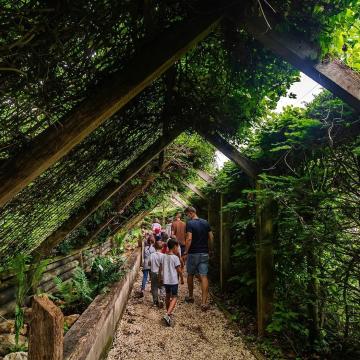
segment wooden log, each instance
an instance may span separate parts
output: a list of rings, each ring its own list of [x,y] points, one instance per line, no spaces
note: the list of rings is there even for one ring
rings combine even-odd
[[[11,199],[28,184],[67,153],[107,119],[113,115],[144,89],[171,67],[185,53],[208,35],[220,21],[221,17],[211,14],[179,24],[165,31],[157,38],[144,46],[142,50],[137,53],[124,69],[119,72],[111,74],[90,93],[87,98],[63,119],[47,129],[39,135],[27,146],[26,150],[10,160],[0,169],[0,207]]]
[[[31,360],[63,360],[63,340],[64,322],[63,315],[60,309],[52,302],[48,298],[44,296],[41,297],[35,296],[33,300],[32,309],[32,315],[30,333],[28,359]]]
[[[196,131],[203,137],[207,140],[215,147],[236,164],[252,179],[256,178],[260,170],[256,163],[240,153],[234,146],[230,144],[217,133],[215,132],[206,131],[197,128]]]
[[[354,71],[337,59],[326,60],[320,61],[320,49],[302,35],[288,32],[280,32],[275,30],[280,23],[271,11],[265,5],[263,8],[267,21],[272,27],[268,27],[263,15],[253,7],[249,6],[250,12],[243,11],[243,3],[240,9],[233,9],[229,13],[229,17],[251,34],[260,42],[276,54],[280,56],[337,96],[358,111],[360,111],[360,75]]]
[[[176,138],[183,130],[180,126],[176,128],[167,136],[162,137],[153,144],[147,149],[125,169],[119,173],[117,177],[120,181],[111,181],[101,189],[91,198],[85,203],[79,211],[71,216],[54,232],[43,241],[33,252],[35,259],[48,256],[53,248],[59,244],[66,236],[69,233],[77,227],[107,200],[120,190],[124,185],[141,171],[144,167]]]

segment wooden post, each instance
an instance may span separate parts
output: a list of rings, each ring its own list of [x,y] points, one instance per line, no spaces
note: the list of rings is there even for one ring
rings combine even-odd
[[[224,200],[224,196],[225,195],[221,194],[221,207],[220,211],[221,221],[221,257],[220,261],[221,265],[220,270],[220,284],[222,290],[226,289],[227,279],[229,278],[231,263],[230,258],[231,260],[231,216],[227,211],[223,211],[223,206],[225,206]]]
[[[273,220],[275,216],[277,207],[275,201],[267,198],[263,204],[257,203],[256,208],[256,262],[257,284],[257,313],[258,335],[263,337],[267,325],[271,317],[274,293],[273,247],[274,233],[274,227]],[[259,182],[256,185],[257,190],[261,189]]]
[[[213,253],[213,257],[210,259],[211,261],[212,268],[216,268],[220,269],[220,235],[221,231],[220,220],[220,196],[218,193],[214,198],[210,198],[208,203],[209,209],[208,211],[209,215],[209,223],[211,227],[214,237],[213,243],[211,245]]]
[[[64,321],[62,312],[54,303],[44,296],[35,296],[33,300],[32,311],[32,316],[30,333],[28,359],[31,360],[63,360],[63,343]]]

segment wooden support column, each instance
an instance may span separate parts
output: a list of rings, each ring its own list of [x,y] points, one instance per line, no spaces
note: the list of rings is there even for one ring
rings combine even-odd
[[[273,241],[274,235],[273,220],[276,216],[276,206],[275,202],[269,199],[263,204],[257,203],[256,214],[256,256],[257,278],[257,312],[258,332],[259,336],[263,335],[266,326],[271,317],[272,309],[274,286],[273,251]],[[255,183],[258,190],[260,190],[260,184],[256,182],[257,176],[260,171],[258,165],[241,154],[235,147],[230,144],[218,134],[200,131],[200,133],[220,151],[241,168]],[[226,261],[224,239],[226,237],[223,226],[220,226],[221,234],[220,239],[222,239],[220,250],[220,284],[222,288],[225,284],[225,263]],[[221,224],[224,223],[223,215],[221,211]]]
[[[338,59],[332,59],[320,61],[320,48],[312,43],[301,34],[276,31],[277,25],[281,25],[270,9],[264,4],[263,9],[264,15],[254,6],[248,6],[248,10],[244,12],[244,3],[239,8],[231,9],[228,16],[243,28],[251,34],[260,42],[276,54],[280,56],[338,97],[358,111],[360,111],[360,75],[356,72],[347,66]],[[263,17],[266,16],[267,22]],[[270,29],[267,23],[271,25]]]
[[[209,199],[208,208],[208,219],[214,238],[211,250],[213,251],[214,256],[210,259],[213,266],[213,268],[220,268],[220,250],[221,228],[220,224],[221,218],[220,220],[221,215],[220,210],[220,195],[216,194],[214,198]]]
[[[274,259],[273,254],[274,226],[273,221],[276,216],[277,204],[271,199],[266,199],[262,205],[257,201],[256,210],[256,262],[257,284],[257,315],[258,335],[263,337],[266,326],[270,320],[272,312],[274,292]],[[257,181],[256,188],[257,190],[261,190],[261,186]]]
[[[224,196],[225,195],[221,194],[220,199],[220,207],[221,205],[220,212],[220,286],[222,290],[226,289],[231,267],[231,217],[229,212],[223,210],[223,206],[226,205],[224,201]]]
[[[97,209],[108,199],[116,193],[130,180],[135,176],[182,132],[181,128],[172,131],[171,136],[168,135],[161,138],[148,148],[125,169],[119,173],[117,177],[120,181],[113,180],[106,185],[84,204],[81,209],[67,220],[54,232],[43,241],[33,252],[36,259],[48,256],[52,249],[60,243],[65,237],[69,233],[77,227],[89,216]]]
[[[63,360],[63,343],[64,321],[62,312],[54,303],[44,296],[40,297],[36,295],[33,300],[32,309],[31,329],[30,330],[28,360]]]
[[[220,22],[222,16],[212,13],[174,26],[166,30],[155,39],[145,45],[121,71],[111,74],[91,91],[86,99],[75,108],[63,119],[44,131],[28,144],[25,151],[12,158],[0,168],[0,207],[10,200],[28,184],[66,154],[106,120],[122,108],[131,100],[167,70],[189,50],[206,37]]]

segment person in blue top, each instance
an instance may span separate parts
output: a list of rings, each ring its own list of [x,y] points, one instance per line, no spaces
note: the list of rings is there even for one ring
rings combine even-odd
[[[187,280],[189,295],[185,299],[186,302],[194,303],[193,295],[194,279],[194,275],[198,275],[201,282],[202,295],[201,308],[205,312],[208,308],[208,290],[209,286],[208,281],[209,251],[209,245],[213,239],[213,235],[209,223],[205,220],[198,217],[194,207],[187,207],[185,210],[185,214],[189,219],[186,224],[186,240],[185,251],[183,256],[186,261],[187,273]]]

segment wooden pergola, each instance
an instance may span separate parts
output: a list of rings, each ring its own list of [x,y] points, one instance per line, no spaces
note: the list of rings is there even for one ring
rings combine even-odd
[[[360,112],[360,76],[336,59],[322,62],[317,47],[298,34],[275,31],[276,25],[280,23],[269,10],[264,16],[255,12],[247,0],[243,5],[212,12],[170,27],[164,32],[157,34],[138,51],[121,71],[109,74],[108,78],[98,83],[88,97],[75,107],[59,123],[50,126],[30,141],[26,149],[4,163],[0,169],[0,206],[4,206],[29,184],[68,153],[109,118],[120,111],[133,99],[169,69],[208,35],[216,29],[224,18],[229,19],[245,30],[265,46],[322,85],[356,110]],[[180,118],[176,130],[166,133],[140,154],[118,174],[117,178],[122,180],[108,183],[88,199],[80,211],[72,215],[37,247],[34,253],[43,256],[47,254],[72,231],[76,228],[107,200],[115,194],[161,153],[185,128]],[[272,240],[273,234],[273,205],[270,200],[265,206],[257,208],[256,226],[257,238],[257,307],[258,331],[261,336],[271,313],[273,269]],[[261,167],[243,155],[209,124],[207,129],[195,128],[196,131],[241,168],[246,175],[250,177],[254,187],[260,187],[256,179],[261,172]],[[129,220],[132,225],[147,213],[142,213]],[[98,231],[109,223],[99,225]],[[179,199],[174,198],[176,203],[181,204]],[[89,239],[96,235],[96,231]]]

